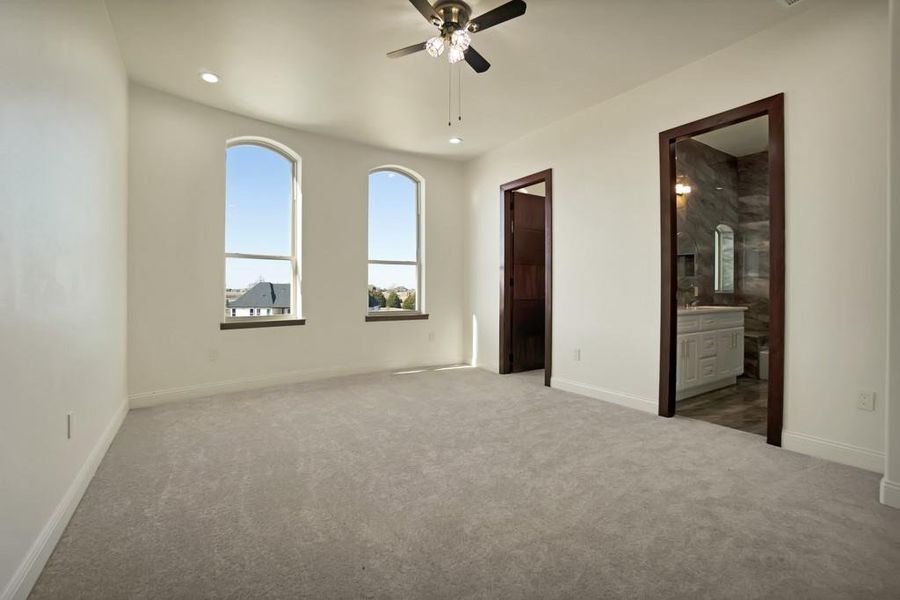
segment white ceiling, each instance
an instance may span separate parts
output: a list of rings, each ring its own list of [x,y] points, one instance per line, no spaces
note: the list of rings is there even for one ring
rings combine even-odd
[[[546,192],[546,187],[544,182],[542,182],[532,186],[515,190],[516,191],[522,193],[531,194],[541,196],[545,196]]]
[[[428,39],[436,30],[405,0],[106,0],[131,80],[200,102],[276,123],[399,150],[462,158],[476,155],[702,57],[806,9],[812,1],[787,9],[781,0],[529,0],[526,15],[473,36],[473,46],[494,65],[486,74],[476,75],[467,66],[463,72],[463,125],[447,127],[448,64],[421,53],[394,60],[385,57],[385,52]],[[504,0],[472,0],[474,15],[501,5]],[[201,83],[197,73],[207,68],[223,77],[218,85]],[[446,142],[453,134],[465,140],[455,147]]]
[[[764,151],[768,148],[768,117],[760,117],[754,119],[709,132],[692,138],[700,142],[736,157],[740,157]]]

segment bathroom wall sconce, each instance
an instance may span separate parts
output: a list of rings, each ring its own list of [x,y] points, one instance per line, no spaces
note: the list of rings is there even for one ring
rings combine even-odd
[[[675,187],[675,191],[676,195],[680,196],[684,196],[690,194],[692,190],[691,186],[684,184],[680,183],[676,183]]]

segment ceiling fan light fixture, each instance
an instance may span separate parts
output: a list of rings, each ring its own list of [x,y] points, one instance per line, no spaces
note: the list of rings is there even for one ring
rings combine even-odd
[[[438,58],[444,51],[445,47],[445,43],[443,37],[436,36],[429,39],[426,43],[426,50],[429,55],[434,58]]]
[[[448,52],[448,59],[451,64],[455,64],[465,59],[465,51],[461,47],[452,44]]]
[[[451,40],[452,46],[457,47],[464,51],[467,50],[471,42],[471,35],[464,29],[458,29],[452,33]]]

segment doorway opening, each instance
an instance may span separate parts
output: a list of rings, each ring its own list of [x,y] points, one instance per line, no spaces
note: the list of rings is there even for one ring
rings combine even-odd
[[[504,374],[544,369],[544,385],[550,387],[552,362],[552,170],[545,170],[502,185],[500,195],[503,218],[501,237],[503,253],[501,264],[500,330],[500,373]]]
[[[783,94],[778,95],[660,133],[661,205],[661,322],[659,415],[669,417],[679,414],[766,436],[769,444],[781,446],[783,414],[784,284],[784,133]]]

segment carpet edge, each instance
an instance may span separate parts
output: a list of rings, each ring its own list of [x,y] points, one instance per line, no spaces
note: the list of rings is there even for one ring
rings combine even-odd
[[[782,431],[782,448],[796,452],[878,473],[883,473],[884,467],[884,453],[807,434],[785,430]]]
[[[588,397],[653,414],[657,413],[657,401],[636,396],[622,392],[610,390],[560,377],[554,376],[551,379],[551,387]]]

